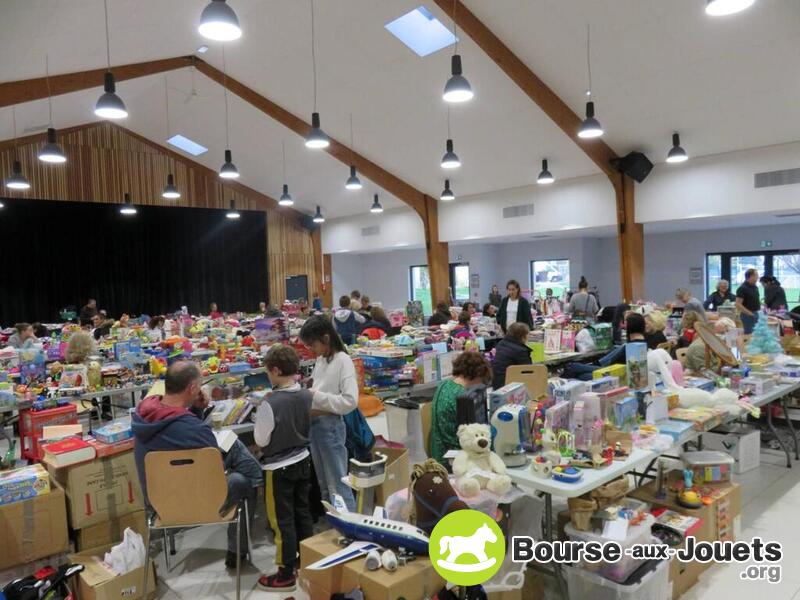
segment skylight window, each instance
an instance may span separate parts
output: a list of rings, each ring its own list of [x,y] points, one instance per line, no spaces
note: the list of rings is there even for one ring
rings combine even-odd
[[[208,149],[200,144],[186,137],[179,134],[176,134],[167,140],[168,143],[194,156],[200,155],[208,151]]]
[[[419,56],[424,57],[455,43],[457,39],[450,30],[422,5],[386,24],[385,28]]]

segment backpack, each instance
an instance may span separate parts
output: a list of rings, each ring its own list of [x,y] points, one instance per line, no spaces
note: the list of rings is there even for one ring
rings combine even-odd
[[[371,451],[375,444],[375,437],[370,427],[360,409],[358,408],[343,416],[343,418],[346,428],[346,436],[345,443],[348,453],[348,459],[351,458],[364,462],[368,462],[371,458]]]

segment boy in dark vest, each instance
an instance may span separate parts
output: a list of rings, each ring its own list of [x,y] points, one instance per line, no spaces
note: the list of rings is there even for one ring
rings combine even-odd
[[[296,379],[299,369],[299,358],[293,348],[279,344],[271,347],[266,356],[265,365],[273,390],[259,406],[256,417],[254,435],[256,443],[262,448],[263,456],[262,461],[266,477],[266,503],[268,520],[275,536],[277,573],[259,578],[259,585],[270,590],[290,591],[295,589],[299,542],[313,535],[313,523],[309,502],[311,479],[311,460],[309,448],[310,415],[312,400],[311,392],[301,388]]]
[[[335,311],[333,321],[334,326],[345,344],[349,345],[355,343],[356,338],[361,329],[366,320],[361,314],[351,309],[351,298],[347,296],[341,296],[339,302],[340,307]]]

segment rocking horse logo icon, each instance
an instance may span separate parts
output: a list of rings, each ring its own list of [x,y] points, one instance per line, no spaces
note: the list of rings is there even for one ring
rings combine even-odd
[[[496,522],[484,513],[474,510],[459,510],[445,516],[435,527],[430,537],[429,548],[429,556],[436,571],[447,581],[457,585],[475,585],[484,583],[493,577],[501,567],[505,554],[505,537]]]

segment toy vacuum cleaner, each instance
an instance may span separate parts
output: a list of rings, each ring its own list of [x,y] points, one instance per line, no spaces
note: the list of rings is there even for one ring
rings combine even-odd
[[[530,427],[529,414],[527,409],[524,405],[508,404],[497,409],[491,418],[494,450],[503,461],[507,467],[520,467],[526,465],[528,461],[523,445],[530,442]]]

